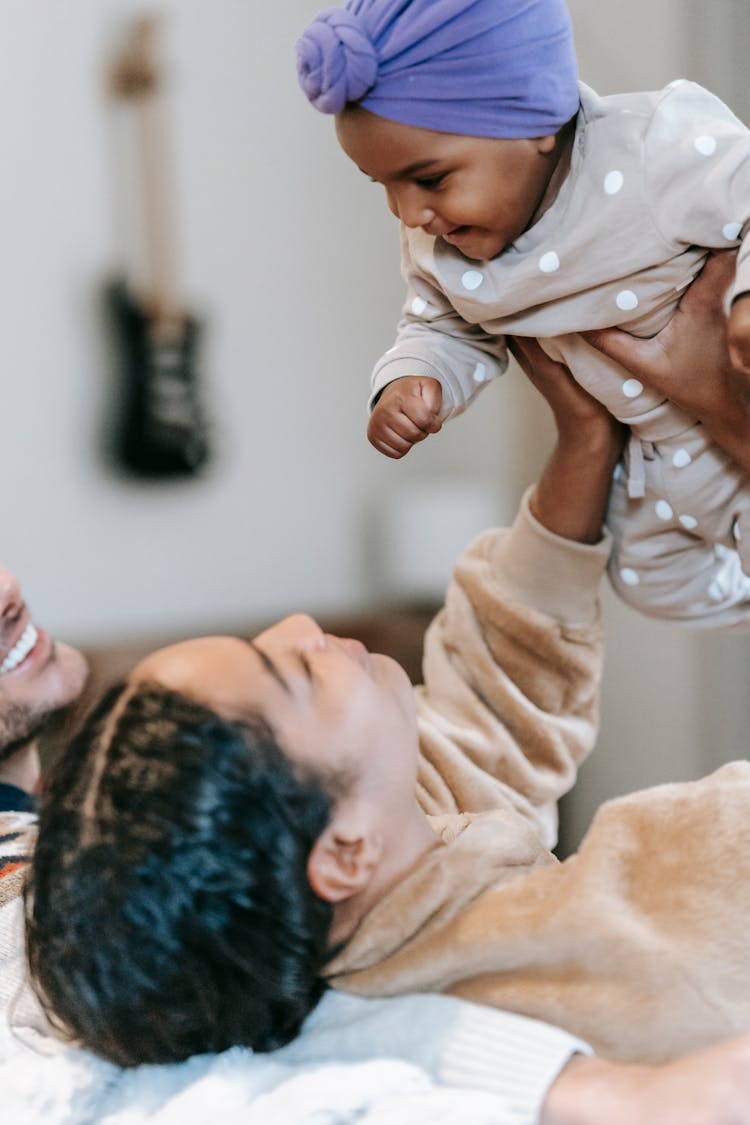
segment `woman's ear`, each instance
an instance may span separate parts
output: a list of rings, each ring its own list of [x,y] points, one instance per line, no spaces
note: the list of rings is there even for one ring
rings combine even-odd
[[[556,133],[541,137],[536,139],[537,151],[543,155],[549,155],[555,150],[557,137]]]
[[[335,818],[316,841],[308,858],[307,869],[308,880],[313,890],[320,898],[335,904],[345,901],[365,889],[371,881],[378,867],[383,853],[383,838],[379,833],[371,832],[360,823],[355,825]]]

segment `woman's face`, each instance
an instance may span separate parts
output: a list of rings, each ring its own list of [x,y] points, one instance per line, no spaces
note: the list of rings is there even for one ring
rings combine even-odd
[[[311,617],[299,614],[284,619],[249,642],[233,637],[208,637],[177,644],[151,654],[131,673],[130,682],[154,681],[187,695],[229,719],[240,719],[252,713],[262,716],[270,726],[283,752],[294,763],[343,775],[354,791],[365,792],[387,811],[403,803],[414,804],[418,740],[412,687],[402,667],[386,655],[370,654],[360,642],[325,634]]]
[[[488,260],[500,254],[532,224],[559,159],[554,136],[526,139],[495,139],[436,132],[382,118],[358,106],[350,106],[336,117],[337,136],[344,151],[367,176],[384,186],[390,211],[408,228],[421,228],[430,235],[440,236],[470,259]]]

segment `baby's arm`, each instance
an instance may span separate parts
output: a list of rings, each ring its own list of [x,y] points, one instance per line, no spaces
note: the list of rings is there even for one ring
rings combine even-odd
[[[692,245],[719,251],[740,245],[730,292],[731,303],[726,341],[731,362],[724,371],[725,382],[737,384],[730,394],[750,396],[750,132],[718,98],[691,82],[682,82],[667,88],[644,140],[644,171],[653,219],[667,246],[677,250]],[[714,434],[716,442],[723,444],[718,435]],[[677,403],[677,395],[669,395]]]
[[[397,459],[406,455],[414,444],[422,441],[428,436],[439,431],[442,425],[441,416],[442,394],[440,381],[427,376],[406,376],[397,379],[386,386],[374,406],[368,427],[368,438],[372,445],[386,456]]]
[[[506,371],[508,361],[504,338],[485,331],[481,325],[464,320],[438,286],[432,270],[432,242],[421,232],[403,231],[402,236],[402,271],[407,283],[407,293],[394,344],[377,362],[372,374],[369,405],[372,415],[368,436],[373,445],[389,457],[403,457],[413,444],[438,431],[444,421],[463,411],[490,380]]]

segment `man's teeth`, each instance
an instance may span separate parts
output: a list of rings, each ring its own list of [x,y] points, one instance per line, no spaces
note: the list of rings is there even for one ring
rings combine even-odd
[[[29,622],[18,641],[8,653],[0,666],[0,673],[5,673],[10,671],[17,667],[28,655],[35,646],[38,636],[38,632],[34,625]]]

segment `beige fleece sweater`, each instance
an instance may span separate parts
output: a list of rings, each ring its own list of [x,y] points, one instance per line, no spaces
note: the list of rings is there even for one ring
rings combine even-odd
[[[419,798],[442,842],[366,915],[348,944],[326,969],[333,987],[367,996],[387,996],[417,991],[441,991],[550,1021],[589,1041],[602,1055],[623,1060],[663,1060],[750,1027],[750,764],[730,765],[702,782],[660,787],[604,805],[577,855],[560,865],[548,849],[555,843],[555,801],[573,783],[576,767],[595,742],[601,654],[597,591],[609,543],[590,548],[559,539],[535,523],[525,504],[512,530],[485,533],[460,560],[444,607],[429,631],[425,649],[425,686],[418,689],[421,743]]]

